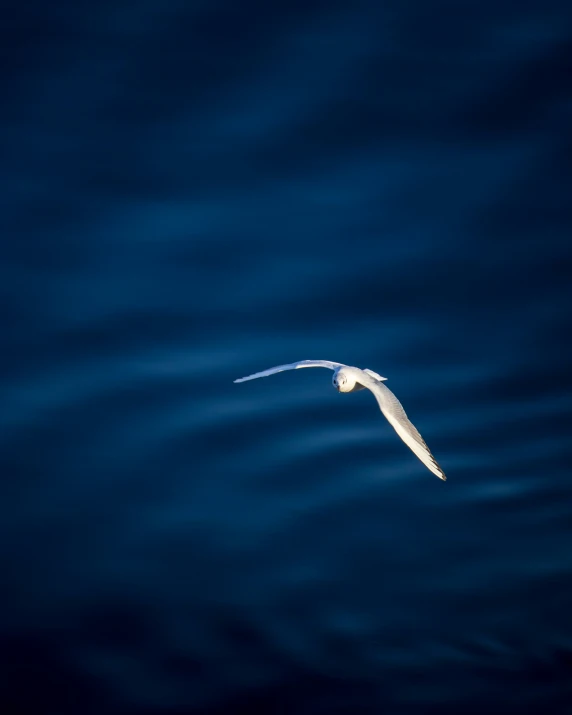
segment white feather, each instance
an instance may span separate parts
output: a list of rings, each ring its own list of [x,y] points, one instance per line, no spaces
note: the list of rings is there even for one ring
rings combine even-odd
[[[296,369],[315,367],[322,367],[334,370],[343,366],[342,364],[323,360],[305,360],[278,366],[234,380],[235,383],[238,383],[268,376],[279,372]]]
[[[421,435],[409,419],[401,403],[389,388],[380,382],[370,378],[363,383],[374,395],[382,412],[397,433],[429,470],[445,482],[446,477]]]

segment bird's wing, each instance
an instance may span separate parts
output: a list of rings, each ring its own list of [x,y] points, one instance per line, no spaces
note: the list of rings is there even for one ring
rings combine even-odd
[[[387,379],[388,378],[380,376],[378,373],[366,368],[363,371],[380,381],[386,381]]]
[[[339,363],[323,360],[305,360],[273,367],[263,371],[255,373],[251,375],[234,380],[235,383],[238,383],[271,375],[282,371],[291,370],[302,368],[318,367],[322,367],[334,370],[345,365]]]
[[[436,461],[421,435],[408,418],[402,405],[395,395],[381,382],[373,378],[367,372],[362,382],[374,395],[382,412],[401,438],[427,467],[431,472],[444,481],[446,480],[446,476]]]

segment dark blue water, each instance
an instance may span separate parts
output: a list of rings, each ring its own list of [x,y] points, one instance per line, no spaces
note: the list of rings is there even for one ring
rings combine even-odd
[[[67,2],[6,4],[1,25],[1,275],[2,313],[0,706],[3,713],[178,715],[185,713],[411,714],[572,713],[572,329],[572,75],[569,2],[215,2]],[[398,439],[368,392],[337,395],[327,371],[306,369],[236,386],[232,380],[275,364],[317,357],[373,369],[386,377],[450,478],[439,482]]]

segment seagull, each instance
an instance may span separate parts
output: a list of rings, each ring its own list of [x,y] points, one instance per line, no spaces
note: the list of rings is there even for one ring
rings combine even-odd
[[[303,360],[297,362],[281,365],[234,380],[235,384],[275,374],[283,371],[315,367],[323,367],[334,371],[332,382],[334,386],[341,393],[355,392],[366,388],[372,392],[377,401],[381,411],[398,434],[405,443],[432,473],[445,482],[446,476],[418,431],[408,418],[403,407],[397,398],[383,383],[387,378],[383,377],[369,369],[362,369],[335,362],[323,360]]]

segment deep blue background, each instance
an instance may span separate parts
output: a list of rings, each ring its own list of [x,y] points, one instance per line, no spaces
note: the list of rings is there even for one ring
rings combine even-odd
[[[216,712],[322,714],[570,713],[572,709],[572,446],[571,434],[572,78],[570,2],[385,2],[144,1],[25,3],[3,3],[0,37],[2,104],[0,133],[2,346],[0,447],[1,711],[65,715]],[[368,393],[337,395],[325,370],[306,370],[235,386],[232,379],[282,362],[320,357],[373,369],[386,376],[448,475],[447,484],[435,479],[397,437]]]

